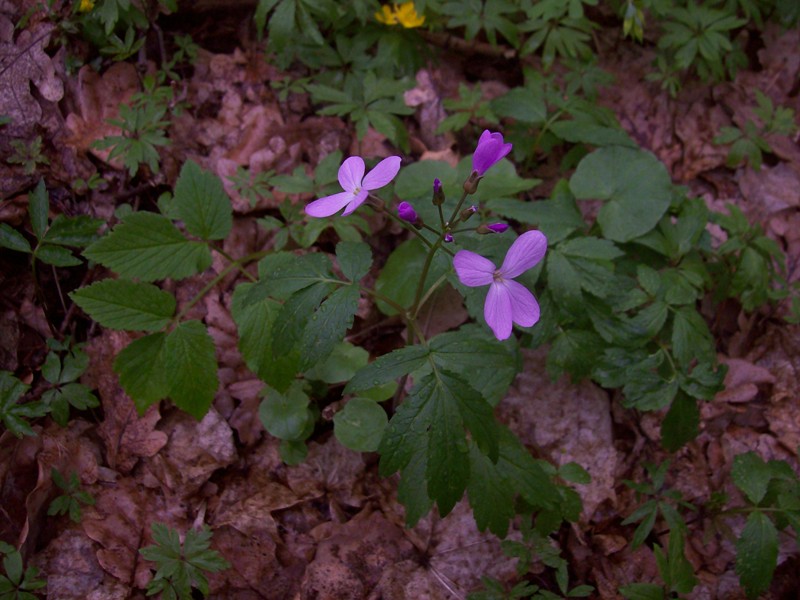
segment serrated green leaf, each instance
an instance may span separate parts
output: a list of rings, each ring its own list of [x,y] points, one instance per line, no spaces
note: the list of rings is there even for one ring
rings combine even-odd
[[[43,238],[48,224],[49,208],[49,195],[45,187],[44,179],[40,179],[34,190],[29,196],[29,206],[28,210],[34,235],[40,240]]]
[[[331,281],[330,268],[330,261],[327,256],[321,253],[310,253],[303,255],[297,255],[290,252],[277,252],[267,256],[258,263],[259,278],[267,282],[271,296],[278,299],[284,299],[304,288],[317,283]]]
[[[174,193],[175,208],[180,219],[185,223],[188,232],[205,240],[216,240],[225,238],[232,228],[232,211],[229,199],[218,177],[212,173],[201,169],[195,162],[188,160],[183,166],[175,186]]]
[[[425,364],[429,353],[428,349],[421,346],[407,346],[393,351],[380,357],[373,362],[358,371],[345,387],[344,394],[350,394],[370,389],[392,381],[419,368]]]
[[[336,253],[340,268],[347,279],[354,283],[357,282],[366,275],[370,268],[372,263],[372,253],[370,247],[366,243],[360,242],[340,242],[336,247]]]
[[[175,312],[176,301],[173,295],[151,284],[134,282],[122,279],[107,279],[69,293],[70,297],[94,320],[104,327],[115,329],[141,331],[156,331],[162,329],[169,323]]]
[[[72,217],[67,217],[64,215],[58,215],[52,221],[44,236],[43,241],[50,244],[73,247],[83,247],[91,243],[97,238],[97,231],[105,222],[100,219],[95,219],[85,215],[80,215]]]
[[[140,279],[145,282],[166,278],[181,279],[205,270],[211,263],[210,251],[204,243],[190,241],[165,217],[154,213],[140,212],[131,214],[108,235],[89,246],[84,252],[84,256],[113,270],[123,277]]]
[[[713,338],[703,317],[692,307],[682,307],[674,311],[672,338],[673,354],[678,365],[685,366],[696,360],[707,363],[713,363],[715,359],[715,346]]]
[[[342,341],[347,330],[352,326],[355,314],[358,309],[360,291],[356,284],[339,288],[324,301],[310,318],[305,328],[301,342],[301,361],[299,367],[300,371],[305,371],[328,356],[338,342]]]
[[[143,414],[150,405],[168,396],[170,388],[164,363],[166,333],[154,333],[133,341],[117,355],[113,365],[114,372],[118,373],[120,384],[133,401],[139,414]]]
[[[384,430],[388,424],[388,420],[385,410],[378,404],[370,399],[355,397],[348,401],[344,409],[334,415],[334,432],[337,439],[344,446],[352,450],[362,452],[372,452],[378,449]]]
[[[599,199],[608,201],[599,212],[597,219],[606,238],[619,242],[626,242],[646,233],[655,227],[668,208],[672,198],[672,183],[664,165],[652,155],[642,150],[619,146],[607,146],[598,149],[585,157],[579,164],[570,181],[571,192],[579,199]]]
[[[662,444],[669,452],[675,452],[698,435],[700,415],[696,400],[682,393],[678,393],[672,403],[668,412],[661,426]]]
[[[233,295],[231,312],[238,329],[239,339],[238,347],[247,365],[261,380],[278,387],[283,387],[279,382],[285,381],[287,386],[295,376],[297,369],[297,355],[283,354],[276,357],[273,351],[272,337],[275,324],[282,308],[278,302],[267,297],[269,287],[262,282],[254,284],[246,283],[238,285]]]
[[[516,513],[514,504],[515,494],[509,492],[507,483],[491,460],[473,444],[470,444],[470,477],[467,489],[470,504],[473,510],[476,524],[481,532],[488,527],[494,534],[500,537],[504,537],[508,531],[509,521],[514,518]]]
[[[665,600],[664,591],[662,586],[656,584],[644,583],[634,583],[620,587],[619,592],[628,600]]]
[[[574,462],[570,462],[559,467],[558,472],[559,476],[565,480],[574,483],[583,484],[587,484],[591,483],[591,477],[587,471],[580,465]]]
[[[748,598],[754,599],[769,588],[777,564],[778,548],[778,533],[770,519],[763,513],[757,511],[750,514],[746,524],[736,544],[737,553],[736,560],[736,571],[747,594]]]
[[[34,250],[34,257],[44,263],[59,267],[68,267],[81,265],[82,261],[73,255],[71,251],[62,247],[44,244]]]
[[[214,398],[219,382],[217,375],[217,365],[214,342],[201,322],[192,320],[181,323],[167,335],[164,345],[164,367],[169,385],[169,396],[176,405],[199,420],[203,418],[208,411]]]
[[[4,247],[18,252],[31,253],[31,247],[28,241],[17,231],[5,223],[0,223],[0,247]]]
[[[772,476],[767,465],[759,455],[752,451],[735,456],[731,472],[731,476],[735,485],[743,492],[752,503],[757,505],[764,497],[767,491],[769,482]]]

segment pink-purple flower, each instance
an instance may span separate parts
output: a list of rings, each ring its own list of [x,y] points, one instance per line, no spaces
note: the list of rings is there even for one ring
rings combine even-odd
[[[479,178],[483,176],[487,170],[504,157],[512,150],[512,143],[504,143],[503,135],[501,133],[484,130],[480,137],[475,151],[473,155],[473,170],[478,173]]]
[[[380,161],[365,177],[365,163],[361,157],[354,156],[346,159],[342,164],[338,172],[338,180],[344,191],[315,200],[306,206],[305,213],[313,217],[325,217],[333,215],[343,208],[342,216],[349,215],[367,199],[369,191],[378,189],[388,184],[397,174],[400,168],[401,158],[397,156],[388,157]]]
[[[469,287],[490,286],[485,301],[484,318],[498,340],[507,339],[511,334],[513,323],[526,327],[533,326],[540,318],[540,309],[538,303],[532,293],[514,279],[540,262],[544,256],[547,248],[547,239],[540,231],[528,231],[517,238],[510,247],[499,269],[488,259],[468,250],[460,250],[454,257],[454,266],[459,279],[462,284]]]

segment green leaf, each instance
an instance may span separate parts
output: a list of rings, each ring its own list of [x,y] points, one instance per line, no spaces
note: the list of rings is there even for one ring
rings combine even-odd
[[[44,236],[43,241],[52,244],[73,247],[84,247],[91,243],[97,239],[97,229],[105,223],[100,219],[95,219],[85,215],[80,215],[73,217],[67,217],[63,215],[58,215],[52,221]]]
[[[582,159],[570,181],[570,187],[577,199],[599,199],[608,201],[599,212],[597,219],[605,237],[617,242],[627,242],[648,232],[656,226],[669,207],[672,197],[672,184],[666,168],[651,154],[641,150],[618,146],[607,146],[596,150]]]
[[[0,418],[8,430],[18,437],[36,434],[25,419],[42,416],[48,412],[48,408],[43,402],[32,402],[25,404],[18,404],[18,400],[24,395],[28,387],[10,373],[6,371],[0,371]]]
[[[199,420],[203,418],[210,407],[219,384],[217,373],[217,365],[214,342],[201,322],[192,320],[181,323],[167,335],[164,346],[164,366],[170,386],[169,396],[176,405]]]
[[[470,504],[473,509],[476,524],[481,532],[488,527],[492,532],[501,537],[505,536],[508,530],[509,522],[516,515],[515,506],[515,494],[513,488],[509,491],[509,485],[496,465],[474,444],[470,444],[470,478],[467,488]]]
[[[68,249],[47,244],[43,244],[34,250],[34,257],[44,263],[59,267],[64,267],[77,266],[82,264],[81,260],[75,257]]]
[[[492,110],[499,116],[509,117],[525,123],[536,125],[544,123],[547,118],[547,109],[543,91],[543,88],[518,88],[513,89],[504,95],[494,99],[490,103]]]
[[[101,325],[113,329],[144,331],[156,331],[162,329],[169,323],[175,312],[176,301],[173,295],[151,284],[134,282],[122,279],[106,279],[70,293],[70,297],[95,321]]]
[[[416,292],[416,285],[408,285],[410,280],[422,271],[427,255],[427,249],[415,238],[401,243],[392,253],[383,268],[376,282],[375,291],[382,296],[390,299],[401,306],[408,308],[413,303]],[[439,251],[434,257],[423,287],[423,293],[428,290],[437,279],[452,269],[450,261]],[[397,314],[397,310],[392,306],[378,299],[376,303],[380,311],[389,316]]]
[[[143,414],[149,406],[168,396],[170,387],[165,366],[165,351],[166,333],[154,333],[133,341],[117,355],[112,368],[119,376],[120,385],[133,400],[139,414]]]
[[[49,207],[49,195],[45,187],[44,179],[40,179],[36,187],[29,197],[29,206],[28,210],[33,231],[37,239],[42,240],[48,225]]]
[[[665,600],[664,591],[662,586],[656,584],[644,583],[634,583],[620,587],[619,592],[628,600]]]
[[[278,302],[267,297],[268,287],[262,282],[257,283],[243,283],[237,286],[233,295],[231,312],[238,329],[239,339],[238,347],[247,365],[260,379],[280,388],[278,381],[286,381],[287,386],[295,376],[297,369],[297,354],[283,354],[276,357],[273,351],[273,331],[282,307]]]
[[[326,255],[321,253],[310,253],[302,255],[296,255],[290,252],[277,252],[267,256],[258,263],[259,278],[268,282],[270,295],[278,299],[284,299],[302,289],[317,283],[331,281],[330,261]]]
[[[350,394],[370,389],[384,384],[412,372],[426,364],[429,352],[427,348],[417,345],[400,348],[380,357],[373,362],[358,371],[345,387],[344,394]]]
[[[753,504],[758,505],[764,497],[767,491],[769,482],[772,476],[767,465],[759,455],[751,451],[734,457],[731,475],[734,483],[747,497]]]
[[[314,365],[304,373],[305,379],[315,379],[330,384],[345,382],[349,381],[357,371],[366,366],[369,359],[369,352],[360,346],[356,346],[343,340],[337,344],[326,359]],[[389,397],[393,392],[395,386],[390,386]]]
[[[761,512],[757,511],[751,513],[737,543],[736,571],[749,599],[754,599],[769,588],[777,564],[778,550],[778,533],[770,519]]]
[[[678,393],[672,403],[668,412],[661,426],[662,444],[669,452],[675,452],[685,444],[696,438],[699,432],[699,425],[700,415],[696,400],[683,393]]]
[[[31,247],[28,241],[17,231],[5,223],[0,223],[0,247],[4,247],[18,252],[31,253]]]
[[[355,314],[358,309],[360,291],[357,285],[350,285],[338,289],[325,300],[311,317],[303,333],[301,344],[301,361],[299,367],[300,371],[305,371],[327,357],[338,343],[343,339],[346,332],[352,326]]]
[[[229,233],[232,226],[232,213],[230,201],[222,186],[222,182],[212,173],[201,169],[195,162],[188,160],[182,168],[174,190],[174,201],[178,216],[185,224],[188,232],[205,240],[224,239]]]
[[[340,268],[346,278],[352,282],[356,283],[368,273],[372,263],[372,255],[370,247],[366,243],[360,242],[340,242],[336,247],[336,253]]]
[[[377,450],[388,422],[387,414],[380,405],[370,399],[355,397],[348,401],[343,410],[338,412],[334,417],[334,432],[338,441],[346,447],[352,450],[362,452],[371,452]]]
[[[713,338],[703,317],[692,307],[682,307],[674,312],[672,337],[673,353],[677,363],[681,366],[689,365],[694,359],[707,363],[713,363],[715,359],[715,346]]]
[[[313,415],[308,407],[309,398],[299,385],[292,385],[285,394],[271,388],[266,389],[264,398],[259,407],[259,417],[266,430],[272,435],[282,440],[292,441],[305,439],[313,427]]]
[[[167,218],[154,213],[140,212],[131,214],[108,235],[89,246],[84,252],[84,256],[113,270],[123,277],[150,281],[167,278],[180,279],[193,275],[208,268],[212,262],[210,252],[205,243],[189,241]]]
[[[591,477],[587,471],[580,465],[574,462],[570,462],[559,467],[558,472],[559,476],[565,480],[574,483],[583,484],[587,484],[591,483]]]

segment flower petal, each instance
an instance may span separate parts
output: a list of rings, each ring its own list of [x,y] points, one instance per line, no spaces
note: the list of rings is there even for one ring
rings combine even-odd
[[[540,319],[540,309],[538,303],[532,293],[524,285],[512,280],[506,280],[502,282],[508,291],[511,304],[512,320],[516,323],[525,327],[529,327],[535,324]]]
[[[354,211],[367,199],[368,193],[366,190],[362,189],[359,193],[353,197],[350,203],[348,203],[345,209],[342,214],[342,216],[346,216],[350,214]]]
[[[461,250],[454,255],[453,264],[459,279],[462,284],[469,287],[477,287],[491,284],[494,279],[494,274],[496,267],[491,261],[473,252],[466,250]]]
[[[494,283],[490,285],[485,302],[484,311],[484,318],[498,340],[505,340],[511,335],[512,327],[512,314],[513,316],[511,296],[507,287],[501,283]]]
[[[318,199],[312,202],[305,207],[306,214],[313,217],[325,217],[330,216],[336,213],[345,206],[352,202],[356,197],[351,191],[342,192]]]
[[[378,189],[390,183],[397,174],[400,168],[401,160],[400,156],[393,156],[384,159],[377,164],[363,179],[361,183],[362,188],[368,190],[373,190]]]
[[[547,248],[547,240],[544,234],[539,231],[532,230],[524,233],[515,240],[509,249],[499,271],[504,279],[512,279],[538,264],[543,258]]]
[[[484,130],[479,140],[473,155],[473,170],[477,172],[479,176],[483,176],[488,169],[508,154],[512,148],[512,144],[504,142],[502,134],[495,132]]]
[[[338,175],[338,181],[344,190],[353,193],[362,187],[362,180],[364,176],[365,166],[363,159],[357,156],[353,156],[346,159],[339,168]]]

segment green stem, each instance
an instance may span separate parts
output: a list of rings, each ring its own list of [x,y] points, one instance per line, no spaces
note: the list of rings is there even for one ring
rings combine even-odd
[[[236,265],[240,272],[252,282],[256,282],[259,280],[248,272],[244,267],[241,262],[236,260],[221,248],[215,246],[211,246],[213,250],[217,252],[232,264]]]
[[[419,309],[427,302],[430,297],[442,283],[446,280],[447,274],[445,273],[440,276],[432,285],[424,295],[421,299],[417,308],[417,311],[412,315],[415,320],[417,318]]]
[[[458,221],[456,220],[459,215],[462,206],[468,195],[467,191],[464,190],[461,197],[454,210],[446,226],[453,227]]]

